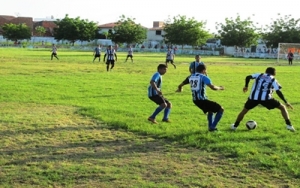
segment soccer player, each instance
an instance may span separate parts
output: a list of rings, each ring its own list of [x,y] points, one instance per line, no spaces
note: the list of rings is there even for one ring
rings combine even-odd
[[[51,56],[51,60],[53,60],[53,55],[58,61],[59,59],[57,56],[57,48],[55,44],[52,44],[52,51],[50,52],[52,52]]]
[[[165,61],[166,66],[168,66],[168,62],[170,62],[174,67],[176,70],[176,65],[174,63],[174,56],[175,56],[172,50],[173,49],[169,47],[166,55],[166,63]]]
[[[223,115],[224,110],[222,106],[216,102],[209,100],[208,99],[206,95],[206,85],[213,90],[222,90],[226,89],[222,86],[217,86],[213,85],[211,79],[207,76],[206,75],[206,67],[204,64],[200,64],[196,69],[196,73],[191,75],[189,79],[190,87],[191,87],[193,103],[199,108],[206,114],[207,113],[208,126],[208,130],[212,132],[214,131],[218,131],[217,126],[218,122],[219,122]],[[213,118],[213,116],[215,112],[215,116]]]
[[[196,69],[200,64],[204,65],[204,64],[201,60],[200,62],[201,57],[200,55],[196,55],[195,57],[195,61],[190,63],[189,70],[190,74],[194,74],[196,73]],[[176,92],[182,92],[183,89],[181,88],[185,85],[189,84],[189,77],[191,76],[189,76],[178,86],[178,90],[177,88]]]
[[[289,65],[292,65],[292,63],[294,55],[291,50],[290,50],[287,56],[288,57],[288,61]]]
[[[108,72],[109,70],[109,66],[111,63],[111,67],[110,70],[111,72],[114,66],[116,60],[117,62],[117,56],[115,50],[116,49],[113,49],[111,45],[109,45],[107,51],[106,49],[106,53],[105,53],[103,61],[105,62],[106,57],[107,57],[106,66]]]
[[[99,61],[100,63],[101,53],[101,47],[99,44],[94,50],[93,54],[94,56],[93,63],[97,57],[98,59],[99,57]]]
[[[278,101],[279,100],[274,99],[272,95],[274,90],[275,90],[278,96],[284,101],[286,106],[292,109],[294,108],[289,104],[280,90],[281,86],[275,78],[276,72],[275,68],[269,66],[264,73],[258,73],[246,76],[245,85],[243,89],[243,93],[248,91],[248,85],[251,79],[256,79],[253,85],[249,96],[246,102],[242,111],[238,115],[234,124],[230,125],[232,130],[236,130],[240,123],[243,119],[247,112],[255,107],[260,104],[266,108],[270,110],[276,108],[280,110],[283,118],[284,118],[286,124],[286,128],[291,131],[295,131],[294,127],[292,126],[290,121],[288,112],[285,106]]]
[[[164,115],[162,121],[165,122],[170,122],[169,120],[169,116],[171,109],[172,106],[170,102],[165,98],[164,97],[161,90],[162,86],[162,75],[164,75],[167,71],[167,66],[163,64],[159,64],[157,68],[157,72],[153,74],[152,78],[151,78],[149,87],[148,88],[148,96],[150,100],[151,100],[158,105],[159,105],[155,110],[152,115],[148,118],[148,121],[150,121],[153,123],[157,124],[156,117],[163,109],[164,111]]]
[[[131,60],[132,64],[133,62],[133,50],[130,45],[128,48],[128,54],[125,61],[126,63],[129,57],[131,58]]]

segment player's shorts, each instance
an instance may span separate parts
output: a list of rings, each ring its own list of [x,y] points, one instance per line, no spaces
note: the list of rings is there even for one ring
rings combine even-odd
[[[114,65],[115,61],[116,60],[107,60],[106,63],[107,65],[111,64]]]
[[[169,59],[166,59],[166,63],[171,62],[169,63],[174,63],[174,61]]]
[[[221,105],[213,101],[207,100],[197,100],[193,101],[196,106],[201,109],[204,113],[205,115],[207,112],[211,112],[215,113],[217,112],[222,108]]]
[[[158,95],[153,96],[148,98],[157,104],[160,105],[164,103],[170,104],[171,103],[167,100],[169,99],[163,98],[165,97]]]
[[[55,56],[58,54],[53,52],[52,55]]]
[[[261,105],[265,107],[270,110],[276,108],[280,106],[280,102],[278,100],[274,99],[272,99],[264,101],[252,100],[248,99],[245,104],[244,107],[245,108],[249,110],[254,108],[255,107],[260,104]]]
[[[98,54],[95,54],[94,58],[95,57],[100,57],[102,55]]]
[[[133,58],[133,55],[127,55],[127,58],[130,58],[128,57]]]

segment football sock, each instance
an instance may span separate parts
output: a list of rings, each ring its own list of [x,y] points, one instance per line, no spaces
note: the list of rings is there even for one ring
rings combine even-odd
[[[217,112],[215,116],[214,120],[212,124],[212,128],[215,128],[222,117],[223,113],[224,112]]]
[[[285,120],[285,121],[287,125],[291,125],[291,123],[289,119]]]
[[[160,105],[159,108],[158,106],[154,112],[150,117],[151,118],[155,119],[156,115],[160,113],[164,108],[163,109]]]
[[[207,116],[208,124],[209,128],[212,128],[213,120],[213,113],[212,112],[208,112]]]
[[[165,108],[164,112],[164,116],[163,119],[166,120],[168,119],[170,112],[171,109],[169,108]]]

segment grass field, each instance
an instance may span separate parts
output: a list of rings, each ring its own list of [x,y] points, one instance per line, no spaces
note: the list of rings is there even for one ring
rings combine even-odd
[[[208,132],[206,116],[192,103],[189,87],[185,85],[183,93],[175,93],[177,86],[188,74],[188,64],[195,59],[193,55],[178,55],[175,59],[177,69],[170,67],[163,79],[163,93],[172,102],[173,106],[170,117],[172,123],[150,124],[147,119],[157,106],[147,98],[147,88],[150,78],[155,71],[158,64],[164,62],[165,53],[134,53],[134,63],[124,63],[126,53],[118,53],[119,59],[113,72],[107,72],[103,61],[92,63],[92,52],[58,51],[59,60],[50,60],[50,51],[41,49],[0,49],[0,187],[99,187],[103,188],[130,187],[138,188],[209,187],[300,187],[300,158],[299,154],[300,142],[299,132],[291,132],[287,131],[279,110],[270,110],[260,107],[249,112],[236,132],[231,132],[230,127],[249,95],[242,92],[245,76],[253,73],[264,72],[268,66],[274,66],[277,71],[277,78],[283,87],[282,92],[295,109],[289,111],[292,124],[299,131],[300,120],[299,116],[300,104],[298,84],[300,65],[289,66],[285,63],[277,64],[276,60],[252,59],[244,59],[225,57],[201,57],[208,67],[208,73],[214,84],[225,86],[225,91],[208,91],[209,98],[221,104],[226,111],[218,126],[219,133]],[[258,121],[258,128],[252,131],[246,129],[245,122],[251,119]],[[158,120],[163,117],[160,113]],[[275,98],[279,99],[275,93]]]

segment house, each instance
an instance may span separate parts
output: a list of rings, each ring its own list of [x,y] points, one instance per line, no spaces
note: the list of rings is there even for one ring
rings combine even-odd
[[[54,21],[35,21],[34,24],[33,28],[34,27],[35,30],[36,27],[41,26],[45,28],[46,32],[43,36],[48,37],[53,37],[54,35],[54,28],[58,27],[57,26]],[[34,30],[33,35],[34,36],[38,36],[38,33]]]
[[[10,24],[8,23],[17,24],[26,24],[30,29],[32,33],[34,29],[33,26],[33,18],[31,17],[17,17],[4,15],[0,15],[0,27],[1,27],[5,24]],[[3,32],[0,28],[0,35],[4,34],[3,33]]]

